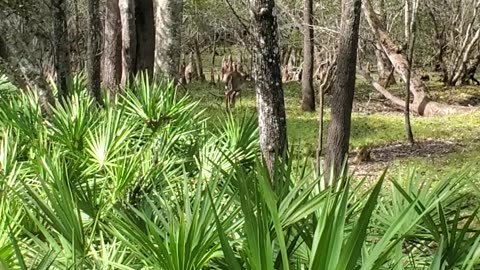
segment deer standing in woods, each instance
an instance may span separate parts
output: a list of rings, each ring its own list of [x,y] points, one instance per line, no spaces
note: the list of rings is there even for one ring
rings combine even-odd
[[[233,62],[230,55],[227,60],[222,60],[222,66],[220,74],[221,79],[225,84],[225,101],[227,109],[231,109],[235,107],[236,98],[241,96],[241,88],[245,82],[248,76],[243,70],[243,68],[240,62]]]

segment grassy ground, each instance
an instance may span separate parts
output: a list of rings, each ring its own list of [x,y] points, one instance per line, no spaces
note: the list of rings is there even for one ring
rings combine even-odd
[[[408,167],[414,166],[422,173],[427,173],[433,177],[439,177],[449,173],[470,167],[474,168],[480,166],[480,113],[439,117],[427,117],[413,116],[412,121],[413,129],[417,145],[413,147],[407,145],[405,138],[403,113],[394,109],[363,82],[358,80],[352,125],[351,144],[350,148],[352,152],[357,147],[368,145],[372,147],[372,161],[356,165],[359,175],[378,175],[385,167],[389,166],[391,171],[400,173]],[[303,156],[312,162],[316,145],[318,130],[318,113],[303,113],[300,108],[300,84],[293,82],[284,86],[287,115],[287,128],[290,146],[294,146],[296,156],[301,160]],[[212,122],[221,121],[224,116],[225,110],[221,88],[207,83],[194,83],[187,86],[186,90],[196,99],[200,100],[200,108],[205,109]],[[437,100],[453,103],[466,104],[475,102],[480,94],[480,88],[468,87],[453,89],[445,89],[432,81],[431,86],[431,95]],[[245,112],[250,113],[255,113],[255,94],[251,84],[244,87],[241,99],[237,104],[234,114],[241,115]],[[327,99],[326,118],[326,127],[329,120],[329,108]],[[401,92],[400,88],[392,91]]]

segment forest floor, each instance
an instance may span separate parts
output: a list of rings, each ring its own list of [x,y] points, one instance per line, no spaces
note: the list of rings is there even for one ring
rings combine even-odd
[[[362,80],[357,80],[350,146],[350,151],[355,154],[356,148],[366,146],[371,148],[371,161],[357,164],[352,164],[355,174],[359,176],[376,177],[382,173],[385,168],[389,166],[390,175],[401,175],[413,168],[421,175],[427,174],[431,177],[443,177],[452,173],[462,171],[469,173],[475,171],[480,165],[480,113],[434,117],[422,117],[414,114],[411,121],[416,142],[414,146],[409,145],[405,138],[404,121],[404,116],[403,112],[393,107]],[[296,158],[301,161],[313,162],[318,132],[318,108],[316,113],[306,113],[301,111],[300,106],[301,91],[299,82],[292,82],[284,85],[287,120],[287,129],[289,140],[289,146],[293,147]],[[225,115],[225,106],[223,102],[223,88],[206,83],[195,83],[186,86],[186,89],[195,100],[200,100],[200,108],[205,109],[212,122],[221,121]],[[443,88],[438,82],[429,82],[430,94],[434,100],[455,104],[480,106],[480,87],[467,86],[454,89]],[[240,116],[246,113],[256,114],[254,86],[250,83],[243,87],[241,98],[237,103],[233,113]],[[330,113],[329,102],[330,97],[326,96],[325,127],[328,128],[329,117]],[[402,86],[398,85],[390,89],[398,94],[402,93]],[[327,128],[324,132],[324,146],[325,148]]]

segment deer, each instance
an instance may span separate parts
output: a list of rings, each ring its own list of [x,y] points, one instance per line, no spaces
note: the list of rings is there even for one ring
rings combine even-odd
[[[227,110],[235,108],[235,103],[237,96],[239,97],[241,93],[241,88],[250,75],[244,73],[241,64],[233,62],[230,65],[224,69],[227,70],[232,70],[223,74],[222,73],[223,81],[225,84],[225,101]],[[223,67],[221,71],[224,71]]]

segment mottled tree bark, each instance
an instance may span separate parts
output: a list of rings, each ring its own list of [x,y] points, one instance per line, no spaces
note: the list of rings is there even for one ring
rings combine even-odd
[[[21,53],[17,46],[24,47],[23,40],[15,40],[14,36],[9,36],[12,43],[7,44],[3,38],[7,36],[0,32],[0,72],[8,76],[10,81],[23,90],[37,91],[43,116],[48,116],[52,114],[51,106],[53,106],[55,102],[51,89],[41,71],[41,68],[37,66],[28,58],[23,58]]]
[[[155,46],[155,74],[158,76],[165,75],[171,79],[178,79],[178,72],[180,64],[181,54],[181,33],[183,14],[183,0],[155,0],[156,7],[155,20],[156,35]]]
[[[280,51],[278,43],[278,28],[276,16],[274,14],[275,0],[250,0],[252,21],[252,32],[254,36],[255,43],[254,50],[254,73],[260,136],[260,144],[263,157],[269,169],[272,182],[275,186],[274,164],[276,158],[281,158],[285,155],[285,151],[287,147],[286,124],[286,118],[280,66]]]
[[[87,66],[88,88],[91,94],[95,99],[97,103],[103,106],[103,98],[101,92],[101,48],[100,50],[101,38],[100,31],[101,25],[101,21],[99,15],[99,0],[88,0],[87,5],[88,18],[87,19],[89,34],[87,38]]]
[[[119,5],[119,0],[107,0],[105,8],[104,35],[104,42],[102,58],[102,79],[103,85],[109,89],[112,94],[116,93],[122,76],[122,46],[121,29]]]
[[[303,53],[303,57],[304,61],[303,65],[302,82],[302,110],[311,112],[315,111],[315,93],[313,85],[314,53],[314,41],[313,18],[313,0],[304,0],[304,30]]]
[[[154,63],[155,41],[155,28],[153,6],[153,0],[136,0],[135,18],[136,24],[137,43],[136,56],[137,57],[136,64],[136,68],[137,72],[146,72],[151,78],[153,75]]]
[[[325,184],[327,185],[335,183],[336,179],[342,173],[342,169],[348,153],[351,125],[351,115],[354,95],[359,28],[361,8],[361,0],[342,0],[342,7],[341,27],[339,35],[337,54],[337,59],[336,80],[333,85],[332,96],[335,97],[332,101],[331,108],[331,122],[329,128],[327,143],[328,148],[325,160]]]
[[[122,71],[121,84],[124,85],[128,83],[136,73],[136,58],[137,40],[135,18],[135,0],[119,0],[119,8],[121,21],[122,53]]]
[[[56,74],[56,84],[58,92],[58,96],[60,103],[64,102],[68,95],[68,82],[70,74],[70,63],[69,48],[68,35],[66,11],[66,0],[51,0],[53,23],[53,42],[55,63],[54,63]]]

